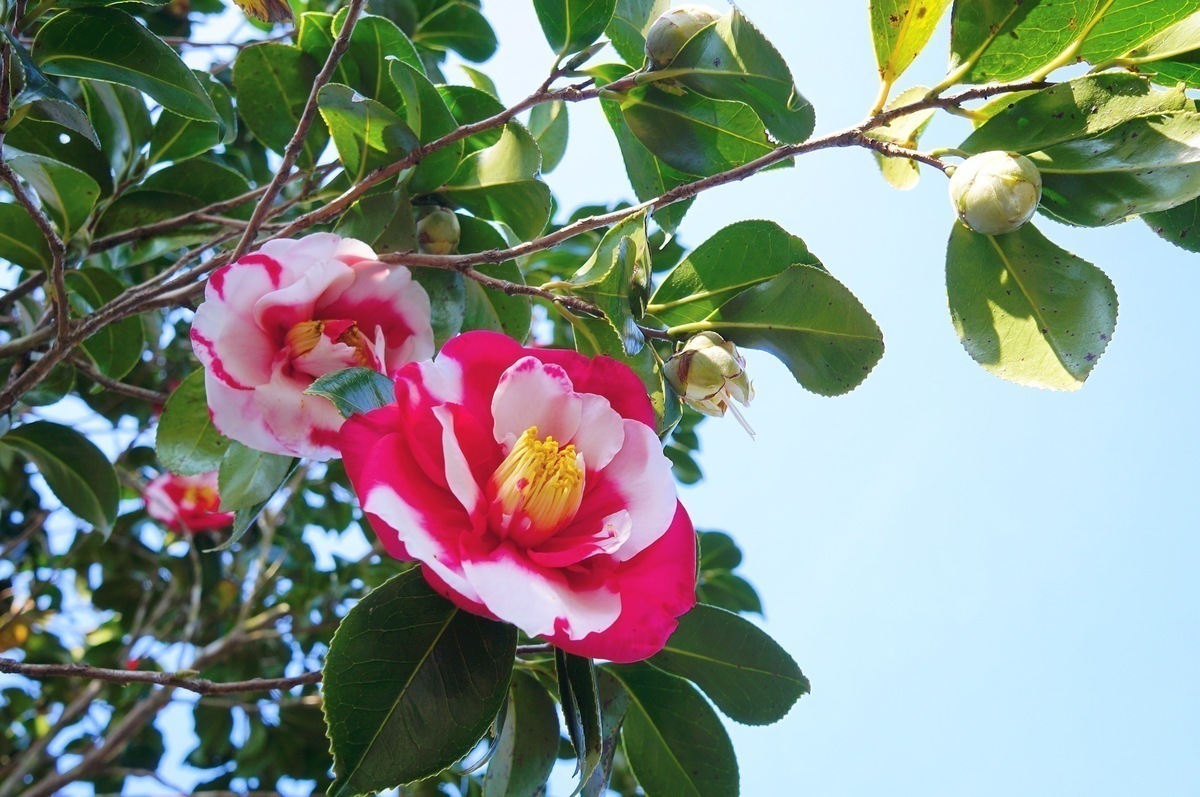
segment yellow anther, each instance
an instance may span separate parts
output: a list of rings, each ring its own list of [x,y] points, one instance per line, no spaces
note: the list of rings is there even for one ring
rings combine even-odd
[[[551,436],[540,439],[535,425],[524,432],[491,478],[488,492],[503,532],[525,545],[534,545],[551,536],[569,522],[578,510],[583,496],[584,474],[580,458],[573,445],[562,446]]]

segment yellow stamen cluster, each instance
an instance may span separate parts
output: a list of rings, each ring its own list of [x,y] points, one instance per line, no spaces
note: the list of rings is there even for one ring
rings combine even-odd
[[[179,504],[184,509],[193,509],[216,505],[218,499],[215,491],[211,487],[191,485],[185,488]]]
[[[506,518],[516,520],[518,515],[528,519],[530,532],[537,537],[547,537],[557,531],[574,517],[582,501],[584,476],[573,444],[561,447],[553,437],[539,439],[537,426],[525,430],[493,475],[489,485],[491,497]],[[524,529],[514,528],[520,537]]]
[[[301,357],[308,354],[314,350],[321,339],[324,329],[324,321],[311,320],[295,324],[286,335],[285,344],[295,357]]]

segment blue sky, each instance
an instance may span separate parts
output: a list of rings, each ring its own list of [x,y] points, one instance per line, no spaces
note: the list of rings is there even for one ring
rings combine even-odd
[[[759,437],[751,442],[732,419],[705,425],[701,459],[708,481],[683,495],[698,525],[732,532],[746,551],[745,571],[765,598],[767,630],[795,655],[814,687],[781,723],[765,728],[730,727],[742,769],[742,794],[891,795],[1188,795],[1200,792],[1200,684],[1195,677],[1200,612],[1197,442],[1194,307],[1200,292],[1200,257],[1174,249],[1137,221],[1102,230],[1073,230],[1039,218],[1036,223],[1051,239],[1104,268],[1118,287],[1121,313],[1114,341],[1082,391],[1071,395],[1006,384],[977,366],[962,350],[948,318],[943,256],[952,218],[943,176],[926,169],[918,189],[903,194],[887,187],[866,151],[824,151],[800,158],[796,166],[712,191],[698,199],[680,233],[690,246],[740,218],[769,218],[798,235],[869,308],[885,332],[888,353],[863,386],[845,398],[825,399],[807,393],[768,355],[748,356],[758,395],[747,414]],[[877,87],[865,0],[823,3],[743,0],[738,5],[779,47],[817,113],[819,133],[855,123],[870,109]],[[616,148],[596,107],[575,106],[568,158],[548,179],[565,206],[632,196]],[[529,3],[487,0],[484,7],[500,35],[501,51],[487,67],[507,101],[516,101],[540,82],[551,59]],[[948,32],[943,29],[899,87],[936,83],[945,71]],[[956,145],[967,133],[965,121],[936,121],[925,140],[927,147]]]

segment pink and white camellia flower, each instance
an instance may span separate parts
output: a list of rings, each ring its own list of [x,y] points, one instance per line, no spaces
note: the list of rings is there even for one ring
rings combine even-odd
[[[683,613],[695,604],[696,542],[693,526],[677,497],[671,468],[653,428],[654,414],[644,385],[628,366],[606,357],[588,358],[571,351],[524,348],[510,338],[492,332],[470,332],[449,340],[435,360],[409,364],[396,374],[396,403],[350,418],[342,429],[340,444],[346,471],[380,540],[393,557],[419,560],[431,586],[464,610],[510,623],[571,653],[621,662],[639,661],[661,650]]]
[[[157,477],[148,484],[143,493],[147,514],[173,531],[189,533],[225,528],[235,520],[234,512],[219,512],[218,475],[216,471],[193,476],[182,476],[166,473]]]
[[[379,263],[370,247],[359,241],[321,232],[298,239],[270,241],[259,250],[213,272],[207,283],[205,301],[197,308],[191,332],[192,345],[206,372],[207,400],[214,424],[223,434],[256,450],[321,460],[337,456],[337,433],[344,419],[327,399],[303,393],[317,377],[349,367],[365,366],[389,375],[409,361],[429,358],[434,353],[429,297],[405,267]]]

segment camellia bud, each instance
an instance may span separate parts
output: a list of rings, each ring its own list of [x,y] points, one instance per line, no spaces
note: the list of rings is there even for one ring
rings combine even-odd
[[[949,184],[950,197],[959,219],[976,233],[996,235],[1015,231],[1026,223],[1035,212],[1041,197],[1042,183],[1040,173],[1032,161],[1019,154],[1000,151],[990,151],[969,158],[954,169]]]
[[[682,349],[670,358],[664,366],[665,377],[687,405],[706,415],[722,418],[727,410],[732,410],[735,417],[753,438],[754,432],[732,401],[748,406],[754,395],[753,386],[745,370],[745,361],[733,343],[725,340],[717,333],[705,331],[693,336]]]
[[[666,67],[671,63],[689,39],[703,28],[720,18],[719,12],[706,6],[694,5],[684,5],[666,11],[651,26],[646,37],[646,54],[657,67]]]
[[[439,207],[428,212],[417,222],[417,232],[420,251],[427,254],[446,255],[453,253],[459,244],[461,233],[460,224],[456,214],[449,210]]]

